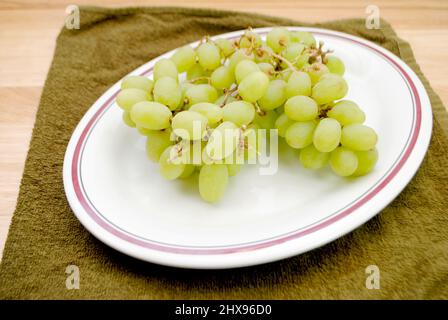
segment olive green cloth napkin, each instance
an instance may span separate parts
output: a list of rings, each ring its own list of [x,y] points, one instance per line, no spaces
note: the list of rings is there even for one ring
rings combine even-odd
[[[0,270],[0,298],[19,299],[197,299],[295,299],[338,298],[347,299],[448,298],[448,193],[447,128],[446,113],[440,100],[422,74],[407,43],[398,38],[388,23],[382,20],[380,30],[367,30],[363,20],[345,20],[312,25],[341,31],[363,37],[379,44],[401,57],[420,76],[430,96],[435,117],[432,141],[424,163],[410,184],[383,212],[355,231],[317,250],[279,262],[234,270],[202,271],[171,268],[139,261],[115,251],[94,238],[78,221],[68,205],[63,188],[62,171],[64,153],[71,134],[84,113],[103,92],[130,71],[162,53],[198,39],[207,34],[212,35],[246,28],[279,25],[311,25],[288,20],[244,13],[182,8],[139,8],[109,9],[84,7],[80,10],[81,26],[79,30],[62,30],[58,38],[54,57],[42,95],[21,185],[17,206],[9,233]],[[80,290],[66,289],[66,266],[76,264],[80,271]],[[370,265],[378,265],[380,272],[380,290],[366,289],[366,268]]]

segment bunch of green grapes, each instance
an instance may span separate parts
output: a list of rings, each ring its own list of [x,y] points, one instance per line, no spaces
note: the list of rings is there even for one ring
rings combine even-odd
[[[300,149],[299,160],[306,169],[320,169],[328,164],[337,175],[347,177],[364,175],[372,171],[379,157],[376,148],[377,136],[374,130],[364,124],[365,114],[354,101],[342,99],[347,95],[348,87],[343,77],[345,70],[343,62],[329,51],[324,51],[322,42],[318,44],[311,33],[299,31],[290,31],[279,27],[271,30],[264,41],[249,28],[238,40],[203,38],[195,49],[187,45],[179,49],[168,59],[162,59],[155,62],[152,79],[142,76],[130,76],[123,80],[116,102],[123,110],[123,121],[147,137],[146,150],[149,159],[159,163],[161,176],[169,180],[188,178],[198,171],[199,193],[205,201],[216,202],[223,196],[230,177],[237,174],[243,164],[258,157],[266,143],[266,135],[259,134],[260,129],[275,129],[291,148]]]

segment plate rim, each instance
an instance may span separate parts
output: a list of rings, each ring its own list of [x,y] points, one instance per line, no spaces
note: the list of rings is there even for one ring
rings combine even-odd
[[[289,30],[301,30],[328,36],[333,36],[354,42],[365,46],[379,53],[394,63],[405,76],[408,82],[413,86],[414,98],[420,98],[420,119],[414,141],[410,143],[407,149],[411,148],[406,158],[398,169],[398,164],[392,169],[397,170],[386,184],[399,181],[395,179],[402,168],[407,164],[409,173],[400,178],[400,182],[396,187],[395,191],[382,196],[380,203],[376,204],[375,209],[369,211],[356,219],[347,220],[352,211],[357,211],[357,206],[346,215],[338,214],[336,221],[331,218],[324,221],[323,229],[314,230],[315,226],[305,230],[303,235],[293,237],[289,236],[268,241],[273,244],[255,244],[255,251],[244,246],[228,249],[215,249],[211,251],[203,249],[199,252],[167,246],[169,250],[158,251],[154,246],[139,249],[135,242],[125,238],[117,239],[116,231],[102,224],[103,231],[99,230],[97,224],[101,222],[96,220],[85,211],[84,204],[80,203],[71,184],[74,172],[73,156],[76,152],[78,143],[92,116],[101,111],[101,106],[112,103],[121,80],[110,87],[88,110],[78,124],[72,135],[65,154],[63,170],[64,189],[71,208],[74,213],[87,230],[100,240],[117,250],[136,258],[165,265],[180,267],[213,269],[218,268],[227,268],[253,265],[278,260],[305,252],[328,243],[352,231],[376,215],[385,207],[404,189],[420,166],[428,148],[432,130],[432,111],[428,95],[421,81],[406,63],[389,51],[367,40],[348,34],[327,29],[302,27],[286,26]],[[177,49],[174,49],[149,61],[127,75],[142,74],[157,61],[170,56]],[[239,35],[245,30],[240,30],[211,37],[212,39],[221,38],[231,38]],[[316,239],[307,244],[304,238],[313,239],[319,231],[326,236],[321,239]],[[252,29],[258,33],[267,33],[272,27]],[[301,246],[293,244],[300,239],[305,243]],[[314,237],[312,237],[308,230],[313,230]],[[188,44],[195,46],[199,41]],[[416,159],[411,162],[407,161],[412,157]],[[383,187],[374,194],[381,192]],[[404,155],[399,161],[403,161]],[[283,250],[278,249],[283,246]]]

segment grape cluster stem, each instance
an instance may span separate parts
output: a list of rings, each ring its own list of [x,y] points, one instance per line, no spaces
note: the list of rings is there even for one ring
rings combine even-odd
[[[222,108],[225,106],[229,98],[233,93],[237,92],[238,88],[236,87],[229,89],[225,89],[225,96],[223,101],[219,107]]]

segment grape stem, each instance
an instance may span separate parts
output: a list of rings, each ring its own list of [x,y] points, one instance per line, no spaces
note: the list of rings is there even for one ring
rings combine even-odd
[[[285,63],[288,67],[289,68],[294,71],[297,71],[296,67],[287,59],[283,57],[282,56],[272,52],[273,53],[270,53],[271,56]]]
[[[247,48],[246,53],[250,54],[250,52],[252,52],[255,48],[256,42],[255,44],[256,38],[253,36],[250,37],[244,36],[250,40],[250,45],[248,49]],[[252,28],[248,29],[250,31],[253,29],[250,29]]]
[[[246,129],[244,125],[239,131],[238,146],[238,150],[244,150],[246,147],[245,136],[244,134]]]
[[[325,64],[327,61],[326,55],[330,53],[333,53],[333,50],[329,49],[330,50],[323,50],[324,42],[320,40],[318,47],[313,46],[312,48],[308,49],[310,55],[308,63],[320,62]]]
[[[249,144],[247,140],[245,139],[246,135],[246,127],[245,129],[241,128],[240,133],[239,141],[238,143],[237,152],[240,152],[246,150],[255,150],[255,153],[258,155],[256,156],[261,156],[261,154],[257,149],[250,145]]]
[[[328,110],[329,112],[332,108],[332,106],[330,104],[327,104],[319,106],[319,118],[325,118],[329,117],[327,116]]]
[[[293,71],[297,71],[297,69],[289,60],[285,58],[280,55],[273,52],[270,52],[261,48],[258,48],[261,50],[265,52],[273,58],[280,60],[280,61],[285,63],[288,67],[290,69]]]
[[[208,141],[213,131],[214,130],[207,125],[206,128],[206,132],[204,136],[203,135],[203,140],[206,141]]]
[[[258,115],[262,116],[266,115],[266,112],[262,110],[258,104],[258,102],[255,102],[254,104],[257,114],[260,114]]]
[[[195,49],[199,48],[202,44],[207,42],[211,41],[211,40],[209,35],[206,35],[202,37],[199,42]]]
[[[278,71],[274,71],[273,75],[282,75],[287,72],[291,70],[288,68],[283,70]]]
[[[225,92],[225,96],[223,101],[219,107],[222,108],[226,105],[227,102],[232,93],[238,92],[237,91],[238,87],[235,87],[231,89],[226,89]]]
[[[175,156],[173,157],[169,156],[171,157],[167,160],[172,163],[174,161],[181,157],[183,152],[183,148],[182,144],[183,140],[178,141],[173,147],[175,151]]]
[[[198,77],[188,80],[188,82],[193,83],[198,82],[196,81],[207,80],[208,84],[210,84],[210,77],[203,76],[199,76],[201,77]]]

